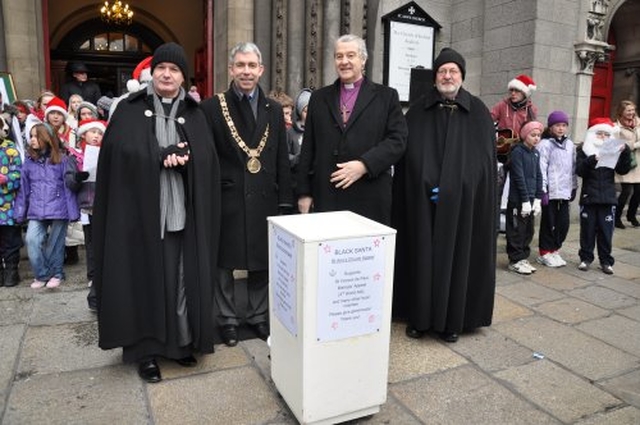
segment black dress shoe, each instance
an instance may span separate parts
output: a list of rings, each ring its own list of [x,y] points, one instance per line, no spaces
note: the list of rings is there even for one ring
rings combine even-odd
[[[140,362],[138,366],[138,373],[141,379],[148,383],[159,383],[162,379],[160,369],[155,359]]]
[[[615,227],[621,229],[625,229],[626,227],[622,222],[620,218],[616,218],[615,221]]]
[[[632,226],[636,228],[639,227],[640,227],[640,223],[635,217],[629,218],[628,216],[628,220]]]
[[[230,347],[235,347],[238,343],[238,331],[236,325],[223,325],[222,328],[222,337],[225,344]]]
[[[440,332],[440,338],[446,342],[453,343],[457,342],[459,337],[457,333],[444,331],[446,332]]]
[[[197,364],[197,359],[192,355],[190,355],[180,359],[175,360],[180,365],[184,367],[195,367]]]
[[[269,326],[267,322],[262,322],[251,325],[259,338],[266,341],[269,336],[270,332]]]
[[[414,339],[418,339],[422,337],[424,335],[424,331],[421,331],[417,329],[411,325],[407,325],[405,332],[407,336]]]

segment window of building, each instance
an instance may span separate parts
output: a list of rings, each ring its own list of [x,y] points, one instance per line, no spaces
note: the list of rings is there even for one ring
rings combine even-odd
[[[132,52],[149,53],[153,50],[149,46],[137,37],[133,35],[121,32],[106,32],[104,33],[97,34],[85,40],[80,43],[79,50],[83,52]]]

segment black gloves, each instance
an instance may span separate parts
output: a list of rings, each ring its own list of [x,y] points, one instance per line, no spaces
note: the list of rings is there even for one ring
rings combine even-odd
[[[80,171],[75,173],[74,178],[76,182],[80,183],[88,179],[89,177],[89,172],[85,171]]]
[[[161,149],[160,154],[160,164],[163,165],[165,159],[169,156],[174,154],[178,156],[182,156],[189,155],[190,152],[188,144],[185,142],[180,142],[184,144],[182,148],[177,145],[171,145]]]

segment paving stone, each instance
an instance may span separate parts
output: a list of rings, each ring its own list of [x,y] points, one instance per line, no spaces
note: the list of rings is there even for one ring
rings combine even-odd
[[[152,423],[147,410],[146,399],[141,382],[137,375],[121,365],[106,368],[33,376],[15,383],[12,391],[2,423],[6,425],[21,424],[91,424],[126,423],[135,424]]]
[[[34,306],[31,321],[31,325],[37,326],[42,325],[53,325],[57,324],[95,321],[97,316],[88,309],[86,297],[88,293],[88,289],[85,291],[70,291],[69,293],[59,292],[54,292],[42,294],[38,294],[34,299]]]
[[[25,324],[29,323],[29,321],[34,302],[32,298],[14,298],[0,301],[0,325]]]
[[[388,381],[392,383],[456,367],[466,363],[465,359],[429,335],[425,335],[420,339],[410,339],[405,334],[405,325],[400,323],[392,323]],[[467,337],[463,335],[457,344],[464,344]]]
[[[10,387],[14,377],[14,370],[19,358],[20,346],[26,329],[25,325],[15,324],[17,325],[4,326],[0,327],[0,359],[3,359],[0,362],[0,412],[4,411],[5,402],[10,391]]]
[[[386,403],[382,405],[379,412],[371,416],[345,422],[343,425],[354,425],[358,424],[369,425],[387,425],[391,424],[414,425],[424,424],[420,420],[413,415],[411,413],[406,407],[396,400],[396,398],[391,395],[389,395]]]
[[[626,402],[640,409],[640,370],[635,370],[629,373],[601,382],[600,386]]]
[[[611,310],[628,307],[637,304],[638,300],[607,288],[599,286],[591,286],[586,288],[578,289],[569,292],[570,295],[581,299],[603,308]]]
[[[525,398],[565,423],[569,423],[594,413],[615,407],[621,404],[621,401],[607,393],[589,384],[589,382],[555,365],[551,361],[545,359],[495,373],[496,377],[509,383],[511,387]]]
[[[468,335],[458,343],[449,345],[450,348],[464,357],[470,362],[475,364],[481,369],[487,371],[495,371],[524,364],[531,361],[531,350],[516,343],[514,341],[495,331],[490,328],[481,328],[475,333]]]
[[[636,282],[638,283],[631,282],[618,276],[614,278],[608,279],[599,285],[627,295],[628,295],[637,299],[640,299],[640,281]]]
[[[637,306],[630,307],[625,309],[617,310],[617,313],[638,321],[640,321],[640,305],[635,305]]]
[[[271,380],[271,362],[269,357],[270,353],[270,350],[266,342],[258,338],[247,340],[240,342],[241,347],[245,352],[247,357],[257,366],[261,373],[266,379]]]
[[[487,424],[556,424],[560,422],[528,403],[471,366],[463,366],[458,368],[408,381],[391,386],[390,392],[425,424],[472,424],[476,425]]]
[[[91,323],[80,323],[49,326],[30,327],[26,334],[22,350],[22,357],[19,367],[19,375],[28,375],[70,371],[98,367],[107,365],[120,364],[122,360],[121,350],[117,349],[104,351],[97,346],[97,322]]]
[[[620,262],[616,261],[614,268],[615,276],[624,279],[629,280],[636,279],[640,279],[640,267],[637,262],[636,263],[631,262],[631,263]],[[637,261],[637,253],[634,258]],[[640,238],[640,235],[637,236]]]
[[[640,410],[633,407],[625,407],[623,408],[614,410],[603,413],[600,413],[582,421],[576,422],[576,425],[636,425],[640,423]]]
[[[0,287],[0,301],[12,300],[23,299],[30,299],[35,295],[35,291],[28,286],[31,281],[27,282],[23,279],[21,283],[17,286],[8,288],[6,287]]]
[[[598,307],[584,301],[573,298],[564,298],[559,300],[553,301],[534,307],[535,310],[551,318],[564,323],[574,324],[601,317],[608,315],[609,311]]]
[[[496,294],[494,304],[493,319],[492,317],[493,324],[533,315],[535,313],[527,308],[517,303],[511,301],[500,294]]]
[[[577,328],[616,347],[626,351],[640,358],[640,322],[618,315],[611,316],[583,323],[577,326]]]
[[[575,268],[573,265],[564,267],[560,270],[549,269],[544,266],[535,264],[539,271],[543,271],[547,273],[534,273],[531,278],[532,281],[538,284],[551,289],[559,291],[567,291],[583,287],[589,285],[591,282],[582,278],[586,275]]]
[[[631,369],[640,366],[639,359],[609,345],[567,325],[563,325],[552,320],[540,317],[531,317],[495,325],[494,329],[536,352],[542,353],[550,360],[561,364],[578,375],[593,380],[597,380],[614,376]]]
[[[555,290],[549,289],[532,282],[525,282],[497,288],[498,293],[510,299],[526,306],[530,306],[563,298],[565,295]]]
[[[239,347],[228,347],[223,344],[215,347],[215,352],[212,354],[200,355],[196,354],[198,364],[194,367],[185,367],[181,366],[174,361],[165,359],[160,359],[159,364],[163,378],[170,379],[209,372],[245,366],[250,364],[250,360],[246,352]]]
[[[190,377],[186,379],[165,380],[159,384],[147,386],[150,406],[155,424],[203,423],[212,424],[250,424],[267,423],[276,418],[283,409],[283,405],[269,388],[255,368],[246,366],[239,368],[219,371]],[[169,410],[166,406],[173,406]]]

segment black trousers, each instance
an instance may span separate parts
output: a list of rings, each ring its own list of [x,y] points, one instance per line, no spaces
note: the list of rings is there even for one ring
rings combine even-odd
[[[594,261],[594,249],[597,242],[598,258],[602,266],[609,265],[613,266],[614,260],[611,254],[612,250],[612,240],[614,229],[614,220],[616,209],[616,205],[582,205],[580,208],[580,245],[579,256],[582,262],[590,263]]]
[[[637,214],[638,208],[640,204],[640,183],[621,183],[621,191],[618,200],[616,215],[617,218],[621,218],[625,205],[629,199],[629,204],[626,215],[627,219],[631,221]]]
[[[550,200],[548,205],[542,207],[542,211],[539,234],[539,246],[540,254],[544,254],[548,252],[554,252],[560,249],[567,236],[570,224],[570,201],[566,200]]]
[[[20,259],[20,250],[23,244],[22,233],[22,226],[10,226],[0,225],[0,265],[4,261],[5,266],[8,268],[13,267],[13,268],[17,267]]]
[[[247,300],[246,323],[253,325],[268,321],[269,310],[268,307],[268,297],[269,293],[268,282],[268,270],[259,270],[257,271],[248,271],[247,286]],[[219,315],[218,322],[221,326],[228,325],[239,325],[241,319],[239,316],[235,298],[235,282],[232,269],[218,268],[218,281],[214,288],[214,298]]]
[[[534,218],[532,213],[525,217],[521,216],[521,206],[509,201],[507,205],[505,227],[507,244],[506,249],[510,262],[514,263],[524,259],[528,259],[530,255],[530,245],[532,241],[534,233]]]

